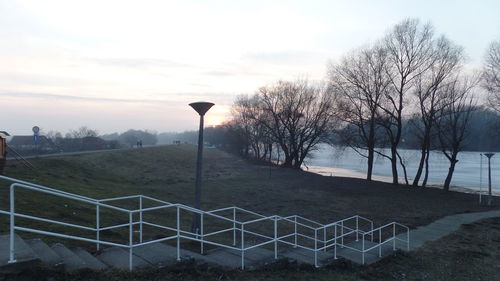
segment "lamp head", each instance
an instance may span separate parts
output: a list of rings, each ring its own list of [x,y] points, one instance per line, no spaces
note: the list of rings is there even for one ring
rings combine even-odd
[[[484,154],[487,158],[491,159],[490,158],[494,156],[494,153],[486,153]]]
[[[214,105],[214,103],[208,102],[193,102],[195,103],[190,103],[189,106],[191,106],[200,116],[204,116],[207,111]]]

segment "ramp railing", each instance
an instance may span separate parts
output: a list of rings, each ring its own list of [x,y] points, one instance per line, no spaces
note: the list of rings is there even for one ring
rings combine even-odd
[[[364,264],[366,253],[378,247],[380,256],[382,246],[392,241],[394,250],[398,241],[403,241],[409,249],[409,229],[405,226],[394,222],[375,228],[373,221],[357,215],[330,223],[324,224],[296,215],[283,217],[278,215],[267,216],[235,206],[206,211],[177,203],[173,203],[143,195],[134,195],[101,199],[96,199],[0,175],[0,179],[10,182],[9,193],[9,210],[0,210],[0,214],[8,215],[10,232],[9,262],[15,262],[15,233],[18,231],[93,243],[99,251],[102,245],[120,247],[129,250],[129,269],[133,269],[133,252],[134,248],[175,239],[176,258],[181,261],[181,240],[195,241],[200,243],[199,252],[203,254],[207,245],[238,251],[241,255],[241,268],[245,269],[245,252],[260,247],[270,248],[274,253],[274,258],[279,259],[279,244],[314,252],[314,264],[319,267],[318,252],[325,252],[333,250],[332,257],[337,259],[337,247],[348,248],[361,253]],[[73,208],[82,214],[78,221],[87,221],[90,225],[65,221],[66,215],[56,219],[42,216],[44,210],[37,210],[37,215],[29,214],[20,210],[16,204],[16,192],[26,192],[49,195],[57,199],[50,202],[68,207],[70,201],[80,205]],[[198,233],[192,232],[189,228],[193,213],[199,214],[201,219],[201,227]],[[345,239],[361,240],[361,248],[351,247],[345,243]],[[29,222],[41,222],[52,227],[49,231],[38,224]],[[118,238],[102,238],[108,232],[113,232]],[[406,231],[407,239],[398,238],[397,234]],[[95,212],[95,215],[84,216],[85,212]],[[73,215],[67,217],[76,217],[76,211],[69,210]],[[391,230],[391,235],[382,235]],[[54,230],[56,226],[65,230]],[[365,246],[365,240],[371,244]],[[106,224],[104,217],[109,218]],[[51,210],[49,205],[45,211]],[[187,215],[190,219],[182,219]]]

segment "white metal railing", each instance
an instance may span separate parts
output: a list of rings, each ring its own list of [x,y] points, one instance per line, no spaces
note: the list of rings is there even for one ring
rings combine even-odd
[[[129,255],[129,268],[133,269],[133,248],[170,240],[176,240],[176,258],[180,260],[181,239],[200,242],[200,253],[203,254],[205,245],[210,245],[240,251],[241,255],[241,268],[245,269],[245,252],[258,247],[272,246],[275,260],[278,258],[278,244],[286,245],[314,252],[314,265],[318,266],[318,252],[333,249],[333,257],[337,259],[337,247],[347,248],[361,253],[363,265],[365,261],[365,253],[378,247],[380,256],[382,246],[392,241],[394,250],[398,240],[406,243],[409,250],[409,227],[393,222],[374,229],[373,221],[357,215],[327,224],[323,224],[306,218],[295,215],[283,217],[277,215],[267,216],[234,206],[208,211],[199,210],[192,207],[177,203],[173,203],[142,195],[135,195],[101,199],[95,199],[11,178],[0,176],[1,179],[11,182],[9,193],[10,210],[0,210],[0,214],[10,215],[10,231],[9,262],[15,262],[15,231],[27,232],[94,243],[98,251],[101,245],[114,246],[128,249]],[[47,194],[87,204],[95,208],[95,226],[87,226],[16,212],[15,195],[17,189]],[[96,233],[94,238],[60,233],[16,224],[16,218],[32,220]],[[201,221],[200,233],[195,233],[182,228],[181,212],[195,213],[200,215]],[[154,211],[173,211],[175,215],[175,226],[145,220],[145,214]],[[103,209],[107,209],[128,216],[127,222],[104,226],[101,220]],[[128,229],[128,240],[120,243],[106,240],[101,237],[102,230]],[[145,241],[143,237],[144,226],[150,227],[159,231],[172,232],[173,234],[161,238]],[[116,202],[136,200],[139,208],[128,208],[117,206]],[[353,236],[357,242],[361,238],[361,247],[357,248],[345,244],[344,239]],[[215,230],[210,230],[206,227],[215,227],[216,224],[205,223],[208,219],[215,220],[220,224],[226,223],[231,226]],[[260,224],[272,224],[272,227],[262,228],[251,230],[252,225]],[[392,235],[382,240],[382,233],[392,227]],[[402,233],[396,229],[406,231],[406,239],[397,238],[397,234]],[[367,237],[372,244],[366,248],[365,241]],[[249,242],[249,237],[260,241],[253,243]],[[213,238],[221,235],[226,235],[217,241]],[[244,215],[254,217],[253,219],[244,219]],[[134,240],[134,235],[137,231],[139,238]],[[378,242],[373,241],[378,233]],[[289,227],[278,227],[286,223]],[[145,207],[147,201],[151,206]],[[280,234],[278,230],[285,233]],[[133,230],[138,227],[138,231]]]

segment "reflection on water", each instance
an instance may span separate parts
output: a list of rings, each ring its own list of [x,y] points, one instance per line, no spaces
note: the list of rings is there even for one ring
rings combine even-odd
[[[366,159],[350,148],[334,148],[328,145],[320,145],[319,150],[315,151],[305,162],[310,171],[326,175],[366,178]],[[459,161],[456,165],[451,184],[453,186],[474,189],[479,189],[481,184],[483,191],[487,189],[488,181],[488,169],[486,157],[482,156],[482,183],[480,178],[481,170],[481,159],[480,152],[460,152],[458,156]],[[445,156],[440,152],[436,151],[431,151],[429,161],[429,175],[428,184],[433,185],[442,186],[446,177],[449,166],[449,162]],[[392,182],[392,175],[390,161],[382,156],[376,154],[373,171],[373,179],[378,180]],[[412,150],[400,149],[400,153],[407,168],[408,176],[410,183],[414,176],[418,167],[420,156],[420,152],[416,150]],[[500,153],[496,155],[491,158],[492,179],[492,189],[500,190],[500,160],[495,157],[500,158]],[[398,166],[398,172],[402,182],[404,182],[402,168]]]

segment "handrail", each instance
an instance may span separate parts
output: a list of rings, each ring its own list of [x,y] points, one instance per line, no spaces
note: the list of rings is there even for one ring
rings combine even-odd
[[[97,206],[104,207],[125,212],[130,212],[129,210],[114,206],[98,202],[97,200],[90,200],[86,198],[82,198],[78,196],[73,196],[73,194],[69,193],[64,193],[56,192],[49,190],[41,189],[34,186],[19,183],[15,183],[10,186],[13,187],[20,187],[36,191],[53,195],[59,196],[70,199],[76,200],[82,202],[93,204]]]
[[[22,164],[29,168],[33,170],[35,169],[35,166],[30,162],[14,149],[10,146],[7,145],[7,149],[14,153],[14,158],[19,161],[21,161]]]
[[[393,250],[396,246],[396,240],[406,242],[409,250],[409,228],[397,222],[393,222],[374,228],[372,220],[356,215],[326,224],[320,223],[297,215],[283,216],[275,215],[267,216],[234,206],[205,211],[179,203],[173,203],[143,195],[132,195],[102,199],[95,199],[16,179],[0,176],[0,178],[12,182],[10,186],[10,211],[0,210],[0,214],[10,215],[10,229],[11,233],[9,262],[15,261],[13,236],[16,230],[95,243],[98,250],[100,245],[123,247],[129,249],[129,266],[132,270],[132,249],[143,245],[177,239],[177,258],[180,259],[180,239],[187,239],[193,241],[200,242],[200,250],[203,254],[204,244],[208,244],[229,249],[241,251],[242,269],[245,265],[245,251],[273,243],[275,259],[278,259],[278,243],[315,252],[314,253],[314,264],[318,267],[318,252],[333,248],[335,259],[338,246],[361,252],[363,264],[365,253],[378,247],[380,252],[383,245],[393,240]],[[19,188],[44,193],[93,205],[96,209],[95,226],[90,227],[21,213],[15,211],[15,191]],[[70,227],[95,232],[96,238],[92,239],[78,236],[64,234],[26,227],[22,227],[15,224],[16,218],[22,218]],[[143,214],[152,211],[160,211],[168,209],[175,209],[177,214],[175,227],[158,224],[143,220]],[[129,218],[128,222],[115,225],[101,226],[100,221],[100,208],[106,208],[128,214]],[[180,216],[180,211],[185,211],[201,215],[201,232],[197,233],[181,229]],[[106,230],[128,227],[129,231],[129,241],[123,244],[102,240],[99,233]],[[143,242],[143,225],[176,232],[170,236]],[[209,232],[204,232],[205,219],[209,217],[232,223],[232,227],[227,227]],[[247,228],[248,225],[263,221],[268,221],[274,224],[273,235],[268,232],[258,233]],[[121,200],[135,200],[139,198],[139,208],[133,209],[128,209],[107,204],[106,202]],[[362,248],[358,249],[345,244],[344,239],[354,234],[357,242],[361,235]],[[232,232],[232,244],[225,239],[221,243],[206,239],[215,235],[225,235]],[[293,225],[293,232],[289,227],[285,234],[278,235],[278,224],[281,220]],[[251,245],[245,244],[245,235],[254,235],[261,238],[259,243]],[[243,221],[236,216],[236,211],[257,216],[257,219]],[[373,243],[374,232],[379,234],[379,241],[366,248],[365,237],[370,236]],[[396,237],[396,227],[402,227],[407,233],[407,240]],[[392,226],[392,236],[382,241],[382,230]],[[232,210],[232,218],[216,214],[216,212]],[[149,204],[153,207],[143,208],[143,200],[150,200],[160,204]],[[298,226],[314,232],[314,237],[300,232]],[[366,225],[360,230],[359,220],[369,223],[369,230],[366,230]],[[139,239],[134,240],[134,227],[139,228]],[[240,231],[240,240],[237,244],[236,231]],[[306,244],[301,243],[298,238],[306,239]],[[134,214],[138,214],[138,219],[134,219]],[[326,230],[332,228],[331,232]],[[290,238],[294,239],[290,243]],[[314,247],[309,246],[314,243]]]
[[[33,186],[38,188],[48,190],[59,193],[64,194],[71,195],[77,197],[84,198],[88,200],[90,200],[97,201],[97,200],[92,198],[80,195],[67,192],[52,188],[45,186],[24,181],[17,179],[12,178],[5,176],[0,175],[0,179],[2,179],[16,183]]]

